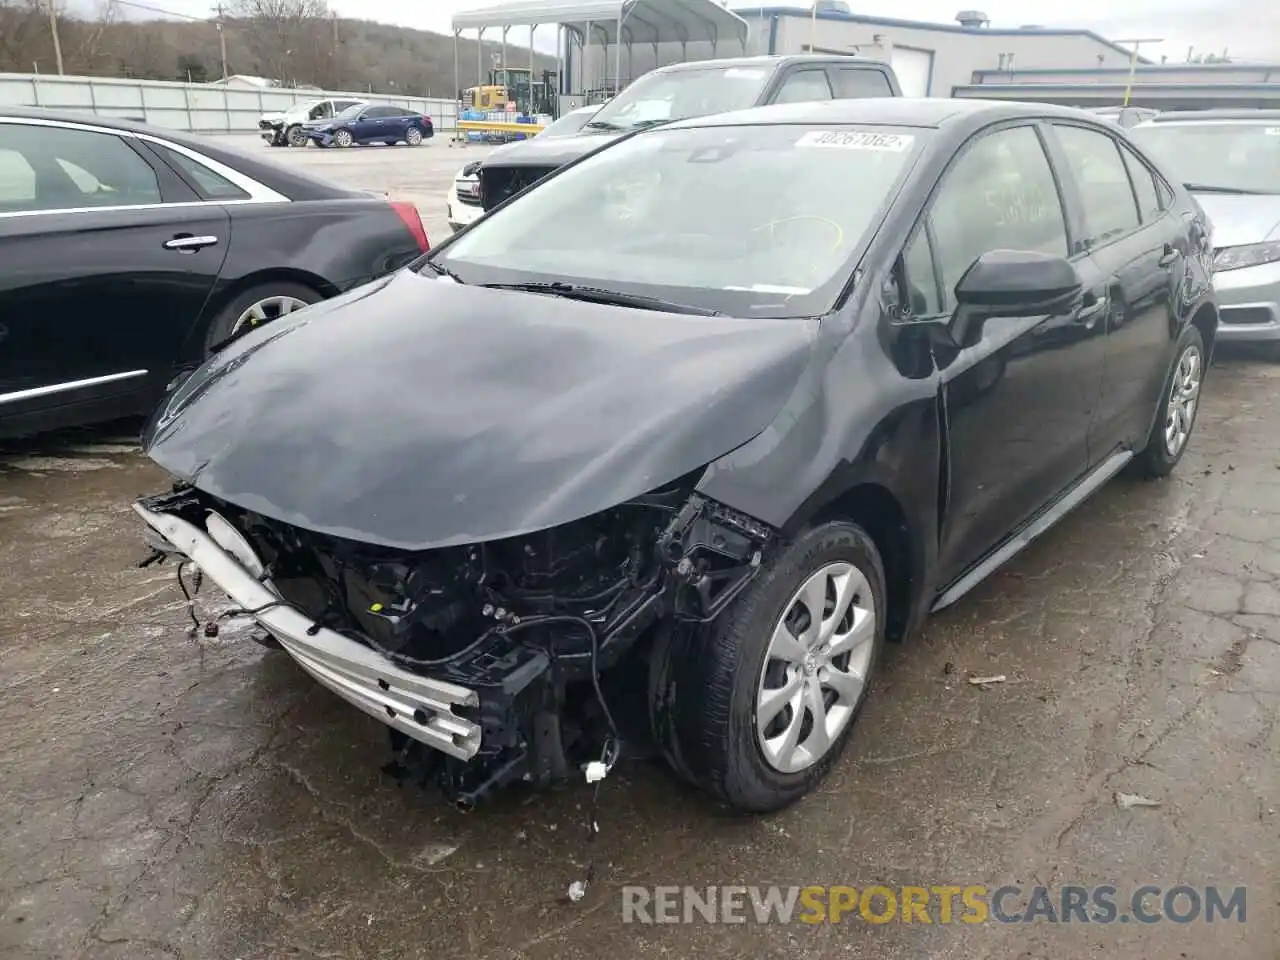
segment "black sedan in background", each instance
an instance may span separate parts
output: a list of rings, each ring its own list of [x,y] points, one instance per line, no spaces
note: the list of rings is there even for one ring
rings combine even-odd
[[[180,482],[173,491],[135,505],[155,548],[189,557],[318,680],[393,729],[393,745],[419,744],[425,767],[464,806],[503,782],[547,782],[599,757],[598,777],[617,755],[614,737],[648,731],[676,771],[741,810],[775,810],[812,789],[839,754],[873,685],[884,640],[908,637],[928,613],[956,600],[1131,462],[1152,478],[1167,475],[1186,451],[1217,326],[1207,226],[1198,207],[1113,125],[1078,110],[987,101],[878,99],[774,107],[671,123],[621,139],[546,178],[372,289],[316,307],[308,323],[288,321],[241,339],[167,398],[144,439],[150,456]]]
[[[180,367],[197,363],[219,346],[245,331],[400,268],[427,250],[427,235],[415,207],[334,185],[245,156],[204,139],[127,122],[33,110],[0,111],[0,437],[148,412]]]

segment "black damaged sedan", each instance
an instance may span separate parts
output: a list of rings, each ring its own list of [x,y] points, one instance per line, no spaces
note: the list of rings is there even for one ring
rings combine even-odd
[[[808,791],[839,756],[874,678],[883,642],[908,637],[928,612],[950,604],[1129,463],[1154,478],[1170,473],[1189,443],[1218,319],[1210,282],[1211,236],[1198,207],[1116,128],[1074,109],[974,101],[889,99],[775,107],[675,123],[622,139],[516,196],[403,272],[250,333],[173,391],[148,430],[147,451],[177,479],[173,490],[137,503],[155,559],[176,554],[188,589],[193,565],[320,682],[388,726],[400,757],[466,807],[505,782],[546,783],[613,762],[619,742],[652,744],[679,774],[745,811],[776,810]]]

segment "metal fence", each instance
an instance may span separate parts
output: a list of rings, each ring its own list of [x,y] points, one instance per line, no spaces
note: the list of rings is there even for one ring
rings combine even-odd
[[[216,85],[129,79],[0,73],[0,106],[27,106],[142,120],[153,125],[201,133],[254,133],[262,113],[283,111],[296,102],[340,96],[358,98],[374,103],[407,107],[432,117],[436,130],[454,130],[457,105],[451,100],[344,92],[280,89],[253,89]]]

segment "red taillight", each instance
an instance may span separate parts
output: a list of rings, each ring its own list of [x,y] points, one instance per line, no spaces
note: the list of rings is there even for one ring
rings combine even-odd
[[[418,244],[424,254],[429,251],[429,239],[419,213],[414,204],[404,201],[391,201],[390,205],[408,229]]]

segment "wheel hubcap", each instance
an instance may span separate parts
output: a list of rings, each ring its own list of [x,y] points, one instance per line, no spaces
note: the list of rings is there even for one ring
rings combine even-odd
[[[1193,345],[1186,348],[1179,359],[1170,390],[1166,411],[1165,439],[1167,452],[1175,457],[1183,448],[1191,431],[1197,406],[1201,383],[1201,355],[1199,349]]]
[[[874,598],[865,576],[850,563],[831,563],[812,574],[792,597],[774,627],[759,682],[755,713],[758,742],[769,765],[783,773],[795,773],[814,765],[826,755],[850,721],[865,690],[877,626]]]
[[[291,296],[276,296],[263,299],[253,304],[240,315],[232,329],[231,335],[236,336],[307,306],[307,302]]]
[[[421,143],[422,135],[417,129],[411,129],[407,134],[407,141],[412,144]]]
[[[349,146],[352,141],[351,135],[345,131],[340,131],[335,138],[336,142],[341,146]]]

